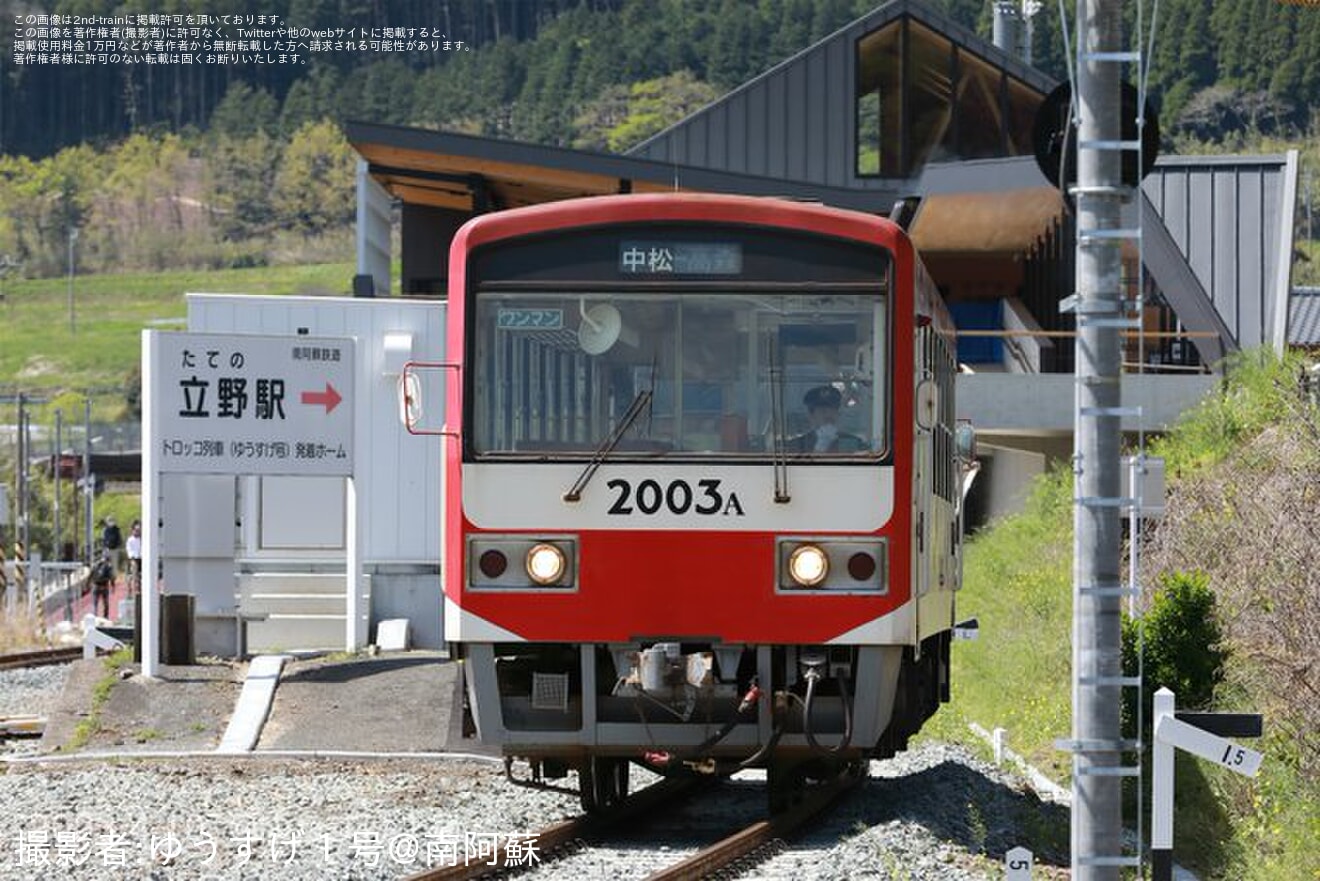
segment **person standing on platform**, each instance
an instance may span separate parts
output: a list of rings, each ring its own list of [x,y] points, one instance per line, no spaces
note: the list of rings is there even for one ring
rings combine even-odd
[[[122,533],[113,516],[106,518],[101,537],[102,548],[108,553],[113,570],[117,572],[119,568],[119,557],[123,544]]]
[[[141,585],[142,548],[141,525],[140,520],[134,520],[131,526],[129,535],[125,543],[125,549],[128,564],[127,575],[127,590],[130,598],[137,594]]]
[[[114,570],[109,551],[103,549],[99,559],[92,569],[91,580],[93,588],[93,613],[105,619],[110,620],[110,593],[114,575]]]

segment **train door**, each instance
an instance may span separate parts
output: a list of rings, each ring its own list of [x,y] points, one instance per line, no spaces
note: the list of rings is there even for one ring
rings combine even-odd
[[[933,446],[935,428],[938,423],[940,407],[938,386],[933,371],[934,351],[933,331],[928,327],[918,330],[915,347],[914,436],[913,477],[913,535],[914,597],[924,596],[930,590],[932,565],[932,483],[936,465]]]

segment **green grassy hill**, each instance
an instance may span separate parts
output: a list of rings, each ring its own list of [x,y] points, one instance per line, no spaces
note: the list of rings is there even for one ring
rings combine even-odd
[[[351,262],[303,266],[278,266],[236,270],[78,276],[72,280],[73,326],[70,322],[70,281],[66,278],[6,281],[0,308],[0,393],[23,391],[51,399],[63,392],[92,392],[98,418],[117,419],[116,398],[122,405],[124,385],[140,361],[140,331],[152,327],[181,327],[186,313],[185,292],[219,292],[322,295],[348,292],[354,270]]]
[[[1208,576],[1229,650],[1228,678],[1216,691],[1216,708],[1265,713],[1266,737],[1250,745],[1267,755],[1260,777],[1249,781],[1182,754],[1178,759],[1175,858],[1208,881],[1316,881],[1320,876],[1320,742],[1317,733],[1317,617],[1320,613],[1320,545],[1314,518],[1320,496],[1320,408],[1307,403],[1298,386],[1299,362],[1251,355],[1236,364],[1224,389],[1191,414],[1150,452],[1165,457],[1170,482],[1167,513],[1143,550],[1142,579],[1148,590],[1166,572],[1200,570]],[[1007,729],[1010,746],[1062,785],[1069,785],[1070,756],[1053,748],[1054,740],[1070,734],[1070,663],[1072,519],[1070,474],[1062,471],[1040,479],[1023,513],[994,523],[969,542],[959,615],[980,618],[980,640],[955,645],[952,702],[937,714],[926,734],[985,747],[969,730],[970,723]],[[1020,843],[1040,853],[1056,848],[1060,830],[1041,830],[1041,841]]]

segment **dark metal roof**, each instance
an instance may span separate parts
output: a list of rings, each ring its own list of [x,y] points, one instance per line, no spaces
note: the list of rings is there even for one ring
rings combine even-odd
[[[993,192],[1041,187],[1055,189],[1042,174],[1034,158],[1026,156],[927,164],[917,181],[916,191],[924,195]]]
[[[1288,343],[1293,346],[1320,347],[1320,287],[1297,287],[1291,292],[1288,327]]]
[[[1282,349],[1292,256],[1293,222],[1297,181],[1297,153],[1293,151],[1283,155],[1251,156],[1173,156],[1161,158],[1142,185],[1145,193],[1232,337],[1243,349],[1266,344]]]
[[[394,196],[411,203],[476,213],[573,197],[626,192],[660,192],[681,190],[732,193],[809,200],[871,213],[888,214],[900,191],[890,188],[860,191],[633,157],[548,146],[401,126],[349,121],[344,127],[347,139],[369,164],[370,174]]]
[[[854,84],[857,80],[855,47],[857,40],[903,17],[915,20],[1043,94],[1055,87],[1053,80],[943,15],[914,0],[891,0],[629,150],[629,155],[858,189],[893,189],[898,181],[857,174],[854,166],[855,132]]]

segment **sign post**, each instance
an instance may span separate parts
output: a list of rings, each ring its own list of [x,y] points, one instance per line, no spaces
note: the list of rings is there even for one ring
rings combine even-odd
[[[4,549],[4,529],[0,528],[0,610],[5,609],[9,600],[8,593],[8,576],[7,572],[8,566]],[[6,484],[0,483],[0,527],[9,526],[9,503],[8,488]]]
[[[1179,748],[1247,777],[1255,777],[1263,759],[1262,754],[1237,744],[1206,729],[1175,717],[1175,694],[1169,688],[1161,688],[1154,694],[1154,731],[1152,785],[1152,881],[1172,881],[1172,865],[1174,776],[1174,747]],[[1228,721],[1239,721],[1242,717],[1228,715]]]
[[[142,351],[143,405],[143,544],[142,675],[154,676],[159,662],[158,627],[159,600],[155,587],[161,548],[160,474],[193,474],[337,476],[349,478],[349,499],[353,498],[354,453],[355,341],[351,339],[204,334],[144,331]],[[347,638],[351,650],[359,640],[360,567],[356,543],[357,529],[348,529]]]

